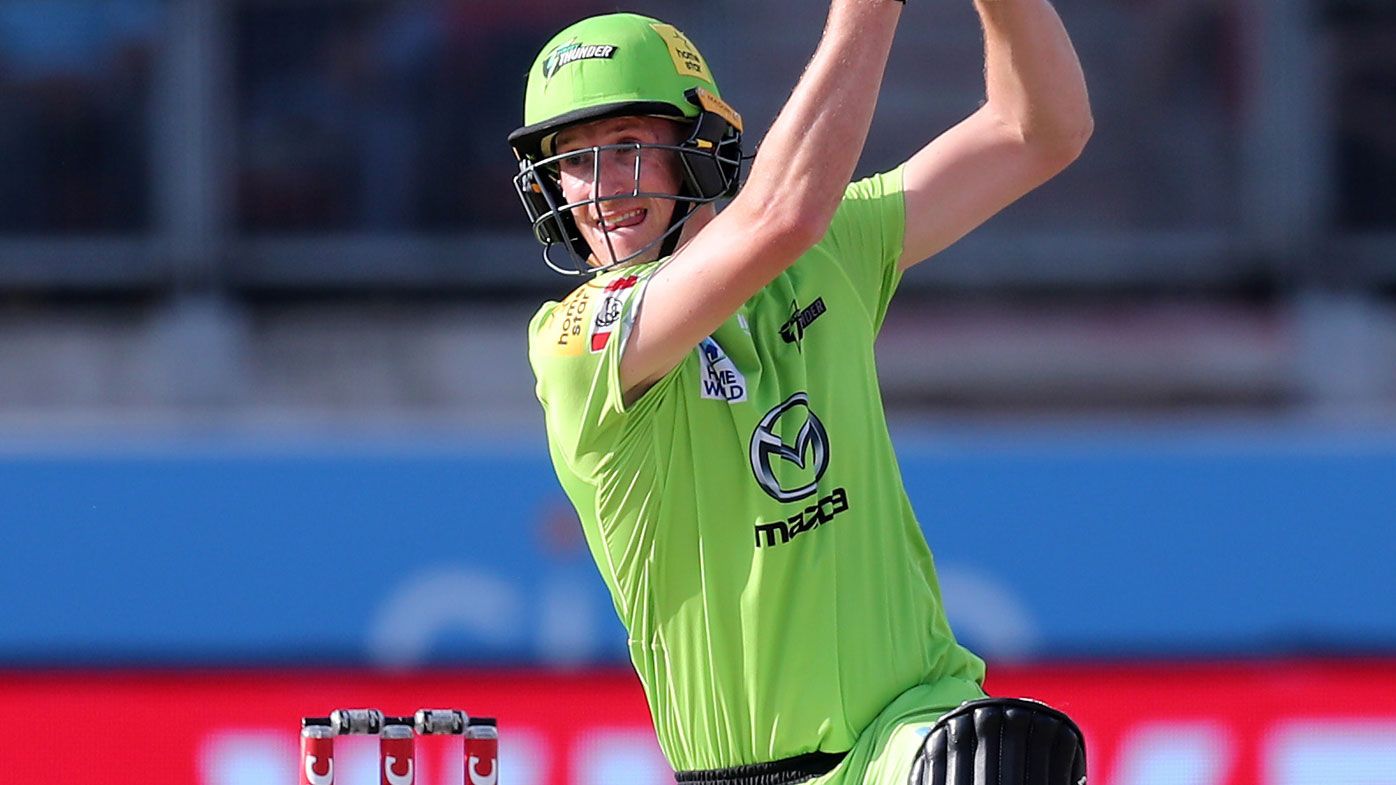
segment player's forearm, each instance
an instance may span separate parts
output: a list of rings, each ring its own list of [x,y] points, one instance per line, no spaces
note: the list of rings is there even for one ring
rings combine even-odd
[[[1048,0],[975,0],[985,30],[987,109],[995,113],[1000,121],[1017,131],[1025,141],[1050,153],[1075,157],[1093,131],[1093,122],[1085,80],[1079,60],[1062,21]]]
[[[750,204],[779,214],[769,217],[778,223],[793,222],[810,243],[817,241],[827,229],[864,147],[902,4],[896,0],[834,0],[817,52],[764,140],[743,191]]]

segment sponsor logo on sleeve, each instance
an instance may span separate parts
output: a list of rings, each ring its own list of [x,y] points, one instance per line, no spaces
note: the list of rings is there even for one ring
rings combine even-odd
[[[581,286],[554,309],[545,332],[555,335],[551,343],[554,354],[574,357],[583,351],[585,326],[593,297],[588,286]]]
[[[639,280],[639,276],[631,275],[618,278],[606,285],[601,294],[590,329],[589,344],[591,353],[599,353],[605,350],[612,335],[620,323],[625,304]]]
[[[700,391],[702,398],[737,403],[747,401],[747,383],[745,377],[712,337],[708,337],[701,342],[698,349],[700,358]]]
[[[584,44],[574,39],[558,47],[548,54],[543,63],[543,75],[545,79],[551,79],[562,67],[578,61],[590,59],[612,59],[619,48],[613,45],[601,44]]]
[[[791,315],[780,329],[780,334],[785,343],[794,343],[802,352],[802,340],[806,331],[810,325],[828,310],[822,298],[815,298],[813,303],[804,308],[800,308],[795,300],[791,302]]]

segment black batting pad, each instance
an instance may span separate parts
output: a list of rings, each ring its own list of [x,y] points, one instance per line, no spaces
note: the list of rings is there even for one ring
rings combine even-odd
[[[920,748],[913,764],[909,785],[1086,785],[1086,768],[1084,738],[1079,728],[1067,715],[1040,702],[1011,698],[988,698],[965,703],[944,715],[933,727]]]

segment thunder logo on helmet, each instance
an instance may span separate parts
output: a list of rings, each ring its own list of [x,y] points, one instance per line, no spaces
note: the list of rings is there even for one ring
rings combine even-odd
[[[617,50],[617,46],[600,44],[582,44],[574,40],[559,47],[549,54],[543,65],[543,74],[545,78],[550,78],[562,67],[576,61],[587,59],[611,59]]]

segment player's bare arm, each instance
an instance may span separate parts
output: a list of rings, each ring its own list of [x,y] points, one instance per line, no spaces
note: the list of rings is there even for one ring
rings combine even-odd
[[[1048,0],[975,0],[984,30],[987,101],[982,107],[914,155],[905,167],[906,236],[900,268],[907,268],[943,250],[1012,203],[1060,172],[1079,156],[1094,128],[1082,67],[1061,20]]]
[[[898,0],[834,0],[817,52],[764,141],[743,190],[723,212],[702,228],[651,279],[621,362],[620,377],[628,399],[635,399],[674,367],[745,302],[819,241],[827,230],[863,149],[902,5]]]

